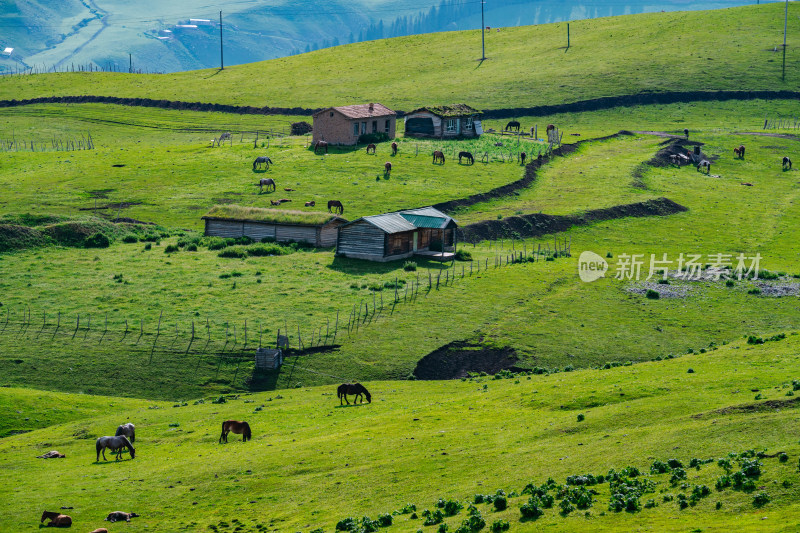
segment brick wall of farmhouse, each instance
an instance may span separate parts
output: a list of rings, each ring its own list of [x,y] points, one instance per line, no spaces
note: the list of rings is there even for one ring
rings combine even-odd
[[[378,124],[377,132],[385,132],[385,120],[390,120],[389,138],[394,139],[396,131],[396,116],[386,116],[370,118],[354,119],[350,119],[335,111],[327,110],[314,117],[313,128],[313,143],[323,140],[332,144],[352,145],[357,143],[358,135],[354,135],[354,123],[359,123],[359,136],[361,131],[361,122],[366,122],[366,133],[372,133],[372,122],[377,120]]]

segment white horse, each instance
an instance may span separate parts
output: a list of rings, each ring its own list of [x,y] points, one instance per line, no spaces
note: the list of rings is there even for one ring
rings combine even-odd
[[[102,451],[103,459],[107,460],[105,456],[105,449],[108,448],[113,452],[117,452],[116,460],[121,459],[121,453],[123,448],[126,448],[130,451],[131,459],[135,459],[135,450],[126,436],[104,436],[98,438],[96,442],[97,462],[98,462]]]
[[[130,423],[126,423],[118,427],[116,431],[115,436],[124,436],[128,438],[132,444],[135,442],[135,428],[134,424]]]

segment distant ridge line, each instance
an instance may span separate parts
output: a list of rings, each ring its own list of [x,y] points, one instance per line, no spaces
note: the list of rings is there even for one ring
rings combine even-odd
[[[722,90],[718,91],[672,91],[603,97],[561,104],[483,110],[483,117],[491,119],[511,118],[525,116],[543,116],[558,113],[604,110],[622,106],[685,103],[701,101],[749,100],[758,99],[770,100],[783,99],[800,99],[800,91],[781,90],[777,91],[743,91]],[[50,103],[99,103],[168,109],[255,115],[310,116],[323,108],[241,106],[224,104],[176,101],[159,99],[84,95],[82,96],[56,96],[27,99],[0,100],[0,108]],[[398,116],[403,116],[405,111],[397,111]]]

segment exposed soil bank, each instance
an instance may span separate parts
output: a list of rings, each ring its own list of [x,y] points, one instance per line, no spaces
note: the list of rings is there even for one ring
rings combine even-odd
[[[671,91],[656,93],[644,93],[598,98],[562,104],[483,110],[483,117],[489,119],[514,118],[524,116],[543,116],[552,114],[603,110],[623,106],[681,103],[703,101],[796,99],[800,98],[800,91],[741,91],[723,90],[721,91]],[[320,110],[319,108],[238,106],[234,105],[149,99],[150,98],[128,98],[105,96],[82,95],[84,96],[56,96],[17,100],[0,100],[0,107],[11,107],[47,103],[102,103],[171,109],[242,114],[283,115],[309,116]],[[403,116],[406,112],[398,111],[398,116]]]
[[[507,347],[496,349],[461,341],[454,341],[428,354],[419,361],[413,373],[417,379],[429,380],[459,379],[467,376],[467,372],[485,372],[489,374],[494,374],[502,370],[513,368],[518,359],[513,348]]]

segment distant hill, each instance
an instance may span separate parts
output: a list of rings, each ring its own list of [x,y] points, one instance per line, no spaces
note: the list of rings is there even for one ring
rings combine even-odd
[[[512,108],[580,101],[601,97],[672,91],[761,90],[796,89],[800,84],[800,58],[792,36],[788,47],[785,82],[781,80],[781,54],[772,51],[782,43],[784,5],[770,4],[711,11],[658,13],[586,20],[572,23],[569,50],[564,23],[503,29],[486,35],[487,60],[479,63],[481,36],[478,30],[405,37],[347,45],[269,61],[238,66],[161,75],[135,75],[111,73],[76,73],[18,76],[0,82],[0,100],[71,95],[130,97],[257,106],[303,107],[310,108],[376,100],[397,109],[408,110],[422,104],[464,102],[482,109]],[[800,35],[799,5],[790,3],[789,36]]]
[[[15,49],[10,58],[0,55],[0,73],[29,68],[40,70],[70,70],[91,67],[116,71],[171,72],[219,66],[219,8],[222,12],[225,65],[235,65],[297,54],[349,43],[434,32],[473,29],[481,27],[480,3],[470,0],[433,0],[404,4],[393,3],[386,0],[307,0],[289,3],[279,0],[256,0],[213,6],[182,0],[166,3],[149,0],[132,3],[115,0],[0,1],[0,45]],[[569,0],[555,4],[536,0],[486,1],[484,24],[496,28],[667,10],[721,8],[745,4],[748,0],[709,0],[693,3],[677,0],[654,4],[639,0],[623,3],[612,0]]]

